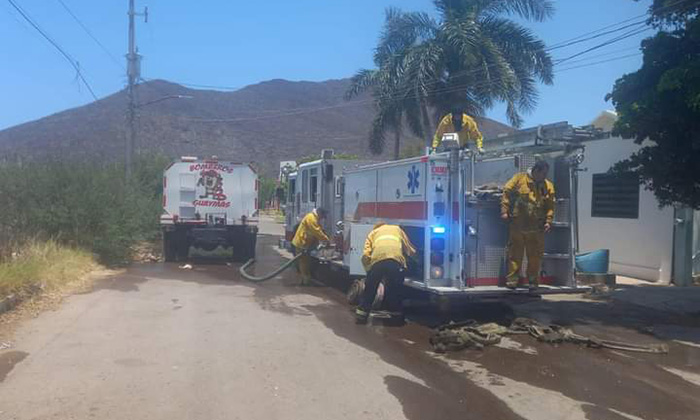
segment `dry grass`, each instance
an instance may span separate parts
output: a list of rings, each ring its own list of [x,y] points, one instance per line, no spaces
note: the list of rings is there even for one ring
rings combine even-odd
[[[54,291],[83,276],[87,273],[99,267],[92,255],[88,252],[63,246],[54,241],[30,241],[24,245],[8,260],[0,264],[0,299],[10,295],[17,295],[23,298],[41,291]]]

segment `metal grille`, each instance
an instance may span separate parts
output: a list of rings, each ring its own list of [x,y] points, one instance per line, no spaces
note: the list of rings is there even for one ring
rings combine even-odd
[[[570,222],[570,210],[569,199],[560,199],[555,202],[555,207],[554,220],[555,222],[568,223]]]
[[[482,278],[487,277],[491,278],[494,277],[498,278],[504,275],[506,251],[504,247],[488,246],[482,246],[479,253],[479,257],[477,263],[477,272],[473,275]]]
[[[640,193],[639,178],[634,174],[593,174],[592,179],[592,200],[591,217],[620,218],[638,219],[639,215],[639,199]]]
[[[535,164],[537,160],[535,155],[533,154],[521,154],[519,158],[520,162],[519,163],[519,168],[520,172],[524,172],[531,168]]]

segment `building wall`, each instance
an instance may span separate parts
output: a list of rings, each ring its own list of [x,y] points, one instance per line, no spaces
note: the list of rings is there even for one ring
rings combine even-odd
[[[615,274],[653,281],[669,282],[672,274],[673,236],[673,208],[667,207],[659,210],[658,203],[652,193],[640,187],[639,219],[603,218],[591,217],[592,189],[592,175],[607,172],[613,164],[629,156],[639,147],[631,141],[618,138],[607,139],[586,142],[585,161],[581,167],[588,168],[587,172],[581,172],[579,176],[579,221],[580,251],[584,252],[599,249],[609,249],[611,262],[610,269]]]

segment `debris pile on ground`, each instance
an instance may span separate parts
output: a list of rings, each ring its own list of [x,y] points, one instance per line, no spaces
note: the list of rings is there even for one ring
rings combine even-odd
[[[132,255],[133,261],[137,262],[146,263],[158,262],[162,261],[162,256],[157,244],[148,242],[142,242],[132,247]]]
[[[600,339],[576,334],[571,329],[556,325],[544,325],[534,320],[527,318],[516,318],[508,328],[495,323],[480,324],[473,320],[456,323],[451,323],[438,327],[430,338],[430,343],[436,352],[441,353],[469,348],[481,349],[485,346],[499,344],[503,335],[518,334],[527,334],[540,341],[553,344],[566,342],[584,345],[595,348],[606,348],[618,350],[662,354],[668,353],[668,347],[664,344],[656,345],[652,344],[644,345]]]

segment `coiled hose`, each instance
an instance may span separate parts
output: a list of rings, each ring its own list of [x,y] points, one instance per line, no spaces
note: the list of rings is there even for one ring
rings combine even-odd
[[[246,273],[245,269],[255,262],[255,258],[252,258],[246,262],[243,266],[240,267],[239,272],[242,277],[252,282],[259,283],[273,278],[288,268],[296,262],[304,253],[300,253],[290,260],[286,262],[281,266],[272,272],[266,275],[257,277]]]

